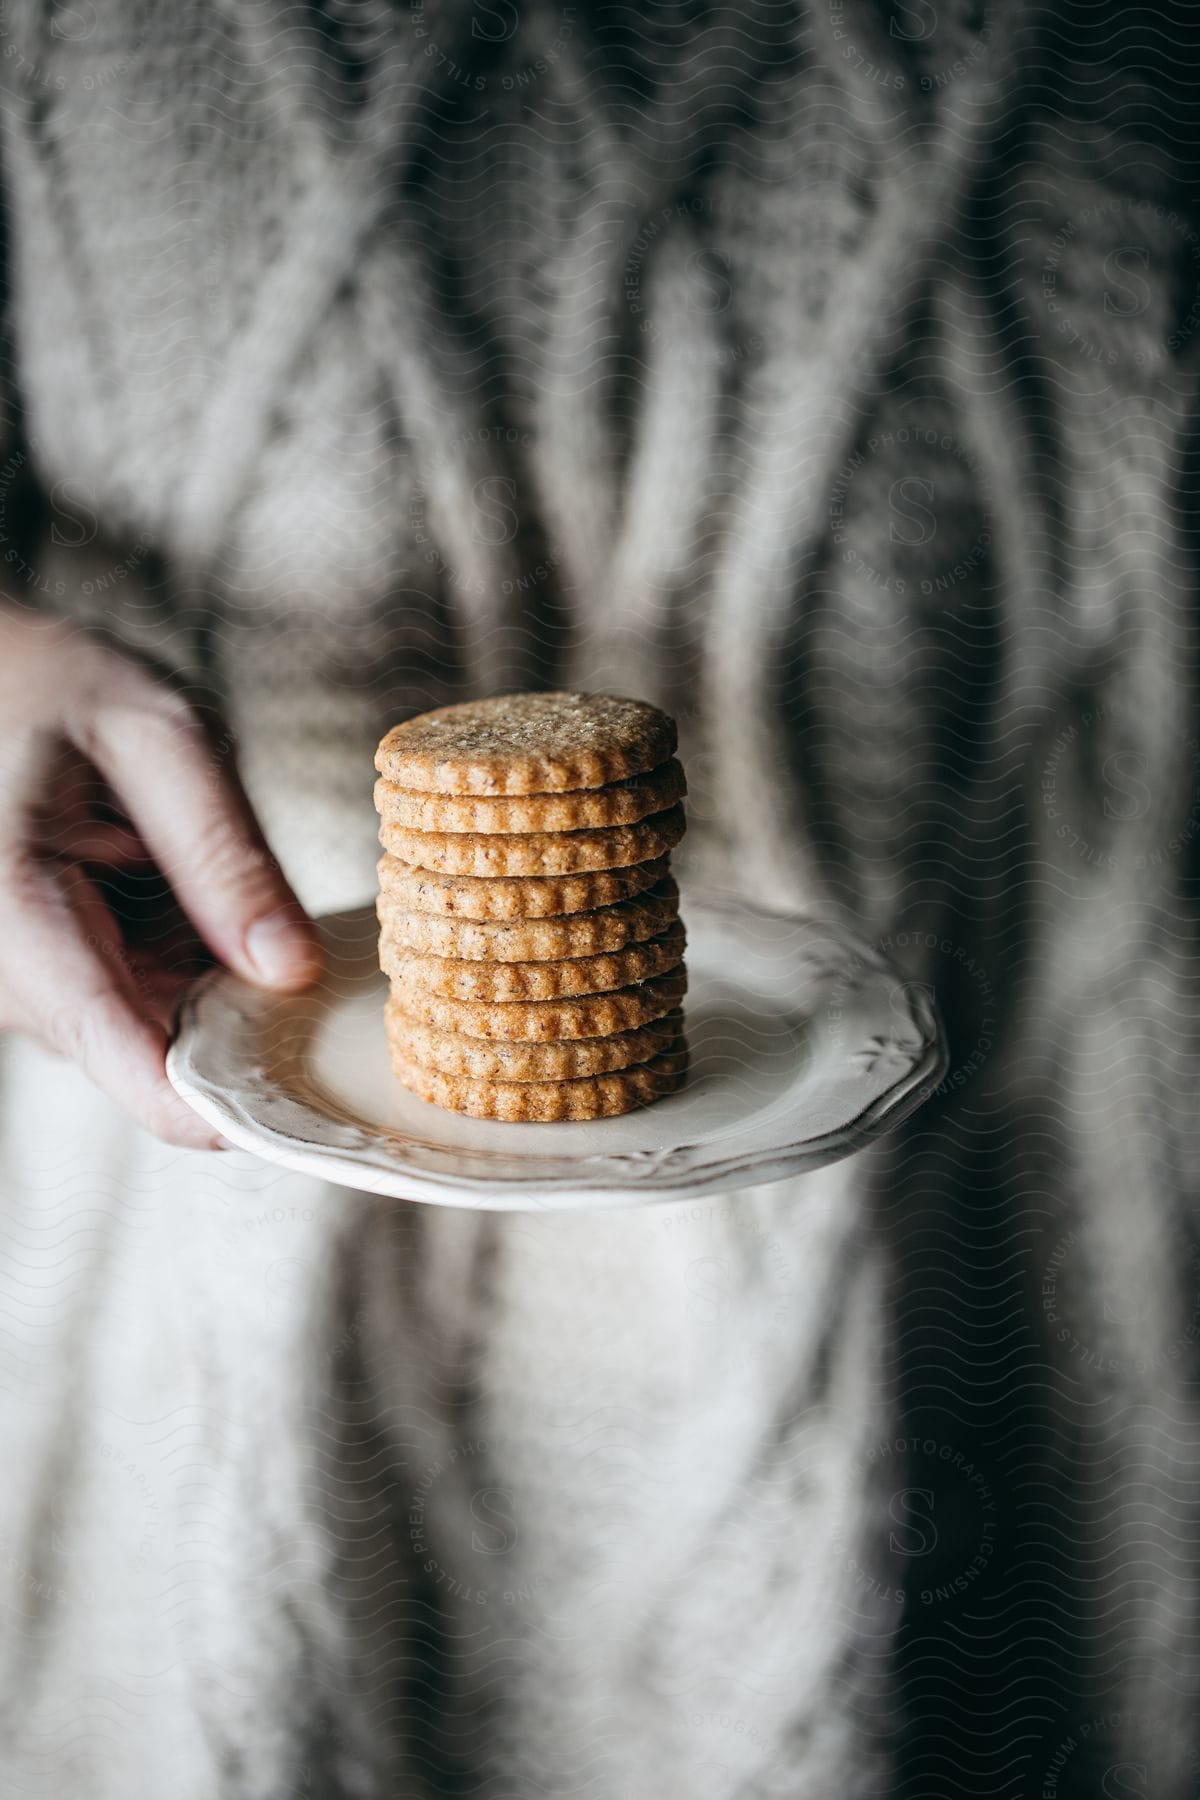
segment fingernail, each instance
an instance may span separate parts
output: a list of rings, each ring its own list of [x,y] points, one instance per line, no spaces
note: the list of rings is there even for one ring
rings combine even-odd
[[[314,961],[310,940],[297,923],[294,913],[278,912],[259,919],[248,930],[245,942],[246,953],[256,975],[268,986],[294,986],[312,974]]]
[[[212,1148],[216,1151],[224,1152],[236,1150],[239,1147],[224,1137],[218,1136],[213,1141]]]

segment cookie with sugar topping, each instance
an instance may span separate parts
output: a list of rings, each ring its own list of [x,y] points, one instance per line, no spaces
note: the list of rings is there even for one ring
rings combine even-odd
[[[623,989],[666,973],[682,963],[687,941],[682,921],[677,918],[656,937],[608,952],[568,959],[519,962],[494,962],[417,954],[398,946],[385,930],[380,939],[380,965],[391,981],[393,996],[402,1000],[408,993],[445,995],[456,999],[492,1002],[547,1000]]]
[[[512,963],[571,959],[620,950],[630,943],[641,943],[662,933],[678,915],[678,887],[669,875],[648,892],[589,910],[547,918],[533,917],[482,921],[411,910],[402,898],[384,888],[377,897],[376,908],[382,933],[399,950],[469,961]]]
[[[429,794],[519,796],[598,787],[649,771],[672,757],[678,741],[674,721],[647,702],[612,695],[560,691],[516,694],[435,709],[395,726],[381,741],[374,762],[379,773],[397,786]]]
[[[682,1087],[687,1071],[687,1052],[684,1046],[662,1052],[648,1062],[617,1072],[560,1081],[489,1081],[433,1071],[410,1061],[393,1045],[391,1067],[402,1084],[421,1098],[448,1110],[490,1120],[535,1123],[594,1120],[618,1116],[658,1100]]]
[[[389,1045],[407,1062],[436,1073],[503,1082],[551,1080],[558,1081],[613,1072],[647,1061],[662,1051],[677,1047],[682,1037],[682,1015],[677,1009],[650,1024],[601,1037],[545,1042],[529,1042],[471,1037],[423,1025],[404,1015],[390,998],[384,1010]]]
[[[415,867],[447,873],[482,877],[574,874],[586,870],[608,870],[657,859],[672,850],[685,833],[685,815],[681,804],[633,824],[588,830],[509,834],[493,833],[412,831],[385,818],[380,821],[379,841],[390,854]]]
[[[585,870],[563,875],[495,877],[464,875],[422,868],[385,853],[377,864],[381,903],[435,919],[471,922],[525,923],[584,913],[612,906],[657,887],[669,875],[667,856],[608,870]]]
[[[680,1007],[687,987],[686,967],[681,964],[666,974],[622,989],[553,1000],[523,1000],[492,1002],[460,999],[426,990],[392,989],[396,1009],[406,1017],[440,1030],[470,1036],[539,1043],[606,1036],[647,1025]]]
[[[571,831],[633,823],[673,806],[687,794],[686,780],[679,759],[671,759],[648,772],[598,787],[514,796],[490,796],[429,794],[401,786],[382,776],[375,784],[375,804],[380,816],[405,829],[450,833],[513,834]]]

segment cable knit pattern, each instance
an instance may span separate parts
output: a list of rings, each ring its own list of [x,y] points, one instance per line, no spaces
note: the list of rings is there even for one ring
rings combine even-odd
[[[463,0],[1,0],[11,344],[0,532],[16,595],[102,624],[224,702],[247,783],[286,868],[316,909],[357,902],[372,888],[371,748],[388,723],[445,700],[555,680],[635,692],[678,713],[691,791],[691,877],[854,920],[939,995],[951,1027],[951,1073],[935,1101],[891,1146],[820,1176],[700,1205],[602,1217],[482,1216],[378,1203],[233,1156],[207,1160],[146,1141],[54,1059],[10,1043],[3,1062],[0,1388],[13,1473],[1,1503],[4,1797],[478,1796],[478,1800],[825,1800],[826,1795],[1095,1795],[1124,1766],[1159,1800],[1195,1793],[1195,1035],[1191,993],[1197,749],[1185,480],[1200,307],[1200,237],[1184,205],[1178,50],[1169,23],[1131,23],[1143,55],[1123,61],[1122,12],[837,4],[469,5]]]

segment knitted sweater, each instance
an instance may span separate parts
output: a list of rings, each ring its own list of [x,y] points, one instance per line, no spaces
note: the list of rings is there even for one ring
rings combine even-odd
[[[843,916],[937,990],[951,1029],[951,1071],[937,1099],[892,1145],[819,1176],[693,1207],[607,1217],[483,1216],[379,1203],[233,1157],[211,1160],[149,1144],[53,1059],[10,1044],[0,1093],[8,1296],[0,1388],[19,1474],[3,1504],[4,1647],[15,1708],[0,1746],[0,1795],[742,1797],[1099,1791],[1105,1771],[1136,1763],[1157,1800],[1193,1792],[1195,1649],[1195,1026],[1186,1010],[1197,818],[1191,564],[1182,515],[1200,297],[1200,237],[1184,206],[1178,51],[1161,21],[1126,63],[1118,20],[993,7],[838,4],[466,5],[460,0],[6,0],[1,8],[11,356],[0,526],[13,594],[99,623],[221,701],[271,843],[312,908],[357,902],[372,889],[371,748],[388,723],[446,699],[550,681],[636,692],[677,712],[691,788],[690,877]]]

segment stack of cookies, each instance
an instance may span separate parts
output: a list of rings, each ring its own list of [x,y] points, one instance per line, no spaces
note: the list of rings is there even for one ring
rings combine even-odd
[[[380,962],[391,983],[386,1019],[393,1069],[408,1089],[440,1106],[484,1118],[526,1122],[597,1119],[630,1111],[680,1087],[687,1069],[680,1007],[686,987],[685,938],[668,855],[683,835],[685,783],[672,720],[646,703],[604,695],[553,693],[515,695],[440,709],[395,726],[378,746],[376,798],[384,854],[379,864]]]

